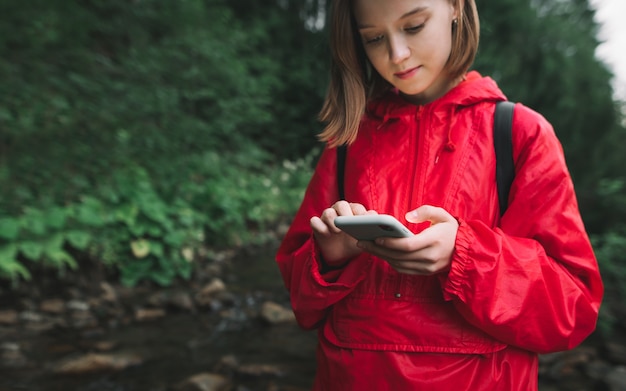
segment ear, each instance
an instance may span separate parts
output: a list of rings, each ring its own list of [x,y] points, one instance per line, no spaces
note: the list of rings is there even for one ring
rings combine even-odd
[[[463,17],[463,11],[465,3],[465,0],[452,0],[453,10],[453,19],[457,19],[457,20],[461,21]]]

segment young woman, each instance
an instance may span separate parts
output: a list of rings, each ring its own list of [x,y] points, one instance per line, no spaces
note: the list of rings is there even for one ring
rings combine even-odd
[[[550,124],[540,115],[519,103],[515,107],[513,125],[513,154],[516,172],[505,213],[500,217],[496,185],[493,133],[495,103],[506,99],[493,80],[469,70],[478,47],[479,23],[474,0],[334,0],[331,25],[332,77],[321,118],[327,125],[320,138],[327,144],[308,187],[301,206],[277,253],[277,260],[299,324],[306,329],[318,328],[319,342],[314,390],[537,390],[538,354],[574,348],[595,329],[603,288],[594,254],[579,213],[576,198],[560,145]],[[416,234],[408,238],[381,238],[371,242],[355,240],[333,225],[336,216],[369,214],[392,214]],[[345,172],[345,200],[338,200],[336,146],[349,143]]]

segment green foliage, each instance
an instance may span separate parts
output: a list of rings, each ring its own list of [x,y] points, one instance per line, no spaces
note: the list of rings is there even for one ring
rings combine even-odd
[[[278,216],[292,214],[310,174],[312,154],[296,162],[285,162],[280,169],[265,170],[264,173],[238,170],[232,161],[225,161],[215,153],[205,156],[206,163],[222,174],[202,181],[189,181],[166,199],[158,192],[146,170],[137,167],[116,172],[109,180],[100,184],[91,194],[65,206],[42,209],[26,208],[21,216],[0,218],[0,277],[31,279],[27,265],[36,263],[62,270],[66,267],[75,268],[78,264],[74,254],[80,254],[119,271],[122,283],[133,285],[145,279],[161,285],[168,285],[176,278],[189,278],[199,251],[206,245],[217,247],[243,241],[263,240],[266,225]]]
[[[623,301],[626,296],[626,286],[623,284],[626,279],[626,269],[623,264],[626,264],[626,225],[620,229],[603,235],[593,237],[593,243],[601,270],[604,284],[605,284],[605,297],[601,311],[599,325],[600,329],[605,335],[609,335],[621,326],[619,317],[619,313],[623,313]]]
[[[309,103],[316,92],[299,89],[284,99],[275,99],[289,91],[290,85],[285,82],[285,53],[278,57],[273,36],[262,19],[244,22],[236,18],[227,6],[201,0],[178,2],[145,1],[139,2],[90,0],[40,1],[27,7],[5,2],[0,5],[0,75],[4,81],[0,87],[0,216],[5,216],[1,223],[0,275],[11,278],[28,278],[31,263],[74,269],[82,256],[120,270],[122,280],[131,285],[145,278],[165,285],[176,276],[187,277],[191,271],[189,255],[201,245],[229,245],[245,239],[249,232],[290,209],[295,201],[279,203],[278,174],[292,173],[276,165],[269,152],[284,151],[285,140],[304,140],[294,121],[277,128],[285,111],[290,110],[290,120],[313,125],[288,99],[298,94]],[[303,78],[301,85],[313,85],[315,78]],[[268,23],[281,23],[275,13]],[[306,62],[296,68],[305,73]]]

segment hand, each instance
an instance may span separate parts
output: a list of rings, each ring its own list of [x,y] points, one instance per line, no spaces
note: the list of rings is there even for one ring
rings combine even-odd
[[[334,221],[335,217],[340,216],[349,216],[367,214],[377,214],[377,211],[367,210],[362,204],[352,203],[343,200],[335,203],[329,208],[325,209],[320,217],[315,217],[311,218],[310,223],[314,237],[320,249],[322,257],[327,264],[331,266],[335,266],[350,258],[359,254],[363,251],[357,247],[357,240],[345,233],[335,226]]]
[[[433,275],[449,269],[458,230],[458,221],[445,210],[434,206],[424,205],[406,214],[407,221],[414,223],[430,221],[431,226],[415,236],[408,238],[378,238],[373,242],[361,241],[357,243],[358,247],[387,261],[394,269],[400,273],[419,275]]]

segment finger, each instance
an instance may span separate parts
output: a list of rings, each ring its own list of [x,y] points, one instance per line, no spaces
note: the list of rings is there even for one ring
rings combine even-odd
[[[352,215],[352,208],[351,204],[344,200],[341,200],[333,204],[332,209],[334,209],[335,210],[337,215]]]
[[[405,217],[409,222],[414,223],[419,223],[429,221],[433,224],[435,224],[448,221],[454,218],[444,209],[439,207],[435,207],[430,205],[423,205],[418,208],[407,213]]]
[[[320,217],[326,224],[332,225],[332,223],[337,216],[342,215],[341,210],[346,210],[344,206],[347,206],[347,202],[346,205],[342,205],[341,207],[337,207],[337,204],[325,209],[322,213]],[[347,210],[351,210],[349,208],[349,206]]]
[[[397,238],[383,237],[375,239],[374,244],[378,247],[379,251],[388,253],[391,252],[395,253],[398,252],[406,253],[419,251],[430,246],[432,239],[430,235],[428,236],[423,235],[424,231],[421,234],[415,235],[408,238]]]
[[[351,203],[349,204],[353,215],[359,215],[366,214],[367,212],[366,208],[361,204],[357,203]]]
[[[331,228],[320,218],[316,216],[310,219],[310,225],[314,233],[320,235],[325,235],[329,233]]]
[[[415,249],[415,245],[410,243],[411,238],[377,238],[374,242],[368,241],[361,241],[357,242],[357,246],[363,250],[385,260],[407,261],[421,258]]]

